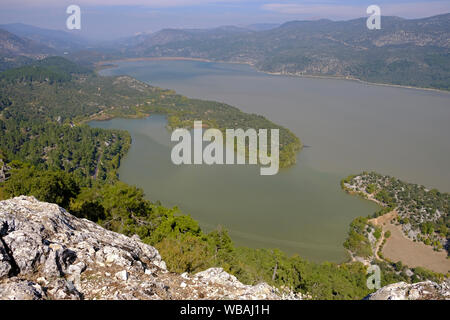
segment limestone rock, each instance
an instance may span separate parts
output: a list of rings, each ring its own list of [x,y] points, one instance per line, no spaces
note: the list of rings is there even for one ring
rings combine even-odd
[[[121,270],[123,271],[120,271],[115,274],[116,278],[120,279],[118,280],[127,281],[129,277],[129,276],[128,272],[125,270]]]
[[[431,281],[426,281],[413,284],[408,284],[403,282],[392,284],[382,288],[367,297],[368,300],[450,300],[450,286],[448,282],[438,284]]]
[[[0,286],[0,298],[4,300],[40,300],[46,297],[44,292],[41,286],[37,284],[30,281],[22,280],[16,280],[3,282]]]
[[[280,299],[288,297],[266,284],[248,286],[241,283],[233,276],[217,268],[210,269],[192,276],[188,274],[179,275],[167,271],[166,265],[155,248],[145,244],[137,236],[129,237],[106,230],[91,221],[77,218],[56,205],[40,202],[32,197],[18,197],[13,199],[0,202],[0,299],[164,299]]]
[[[220,268],[212,268],[193,275],[186,273],[179,275],[167,271],[166,265],[155,248],[145,244],[137,237],[129,237],[106,230],[93,222],[75,217],[57,205],[40,202],[32,197],[19,197],[0,202],[0,299],[113,299],[120,300],[143,299],[299,299],[303,297],[287,291],[281,291],[263,283],[254,286],[242,284],[237,278]],[[425,282],[411,285],[404,283],[394,284],[381,289],[367,299],[450,299],[449,283],[440,284]]]

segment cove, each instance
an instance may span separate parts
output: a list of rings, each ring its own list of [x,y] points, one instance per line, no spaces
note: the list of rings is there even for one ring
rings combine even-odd
[[[312,260],[341,262],[347,256],[342,244],[346,236],[349,224],[354,217],[369,215],[378,209],[375,204],[347,195],[340,188],[338,181],[349,174],[373,170],[446,191],[450,191],[450,171],[448,167],[450,152],[450,107],[450,94],[370,85],[350,81],[267,75],[244,65],[186,61],[141,61],[117,63],[120,67],[101,71],[105,75],[127,74],[156,86],[173,89],[189,97],[227,102],[245,111],[264,115],[269,119],[292,130],[306,146],[298,156],[297,165],[274,176],[260,176],[256,166],[174,166],[170,159],[171,143],[164,116],[154,115],[146,119],[115,119],[104,122],[91,122],[92,126],[127,130],[132,136],[133,141],[129,152],[122,162],[119,172],[121,181],[142,187],[151,201],[160,200],[165,206],[177,206],[200,222],[203,229],[210,230],[220,224],[226,227],[236,244],[254,247],[277,248]]]
[[[90,126],[128,130],[132,137],[132,145],[119,170],[120,179],[124,182],[142,187],[151,201],[159,200],[166,206],[178,206],[183,213],[187,213],[200,222],[203,229],[210,230],[219,225],[225,226],[230,232],[232,239],[239,245],[254,247],[279,248],[290,253],[297,253],[303,257],[317,261],[329,260],[338,262],[346,258],[342,245],[349,224],[353,218],[361,214],[370,214],[377,209],[375,204],[345,194],[339,187],[340,176],[316,171],[307,165],[299,165],[287,170],[281,170],[276,176],[259,176],[259,166],[240,166],[174,165],[170,159],[172,147],[170,140],[170,132],[166,129],[167,121],[163,115],[154,115],[145,119],[115,119],[107,121],[91,122]],[[301,153],[298,161],[302,163],[307,153]]]

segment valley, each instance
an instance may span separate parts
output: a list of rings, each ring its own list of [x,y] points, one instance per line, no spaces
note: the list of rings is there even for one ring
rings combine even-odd
[[[342,21],[318,20],[240,27],[229,26],[206,29],[164,29],[150,33],[144,32],[110,42],[93,42],[66,31],[45,29],[18,23],[0,25],[0,195],[2,215],[13,222],[21,208],[11,216],[10,206],[27,208],[35,205],[62,213],[87,229],[104,228],[99,234],[120,233],[122,238],[159,253],[155,263],[166,266],[178,297],[184,296],[185,283],[180,281],[200,272],[233,279],[229,294],[236,296],[234,285],[256,291],[262,281],[290,296],[311,299],[361,299],[374,291],[367,285],[367,267],[375,263],[382,273],[381,286],[403,281],[413,283],[428,280],[440,283],[449,277],[449,208],[450,172],[447,165],[450,156],[449,61],[449,14],[417,19],[383,17],[383,28],[375,32],[365,29],[365,18]],[[252,165],[219,165],[223,136],[238,128],[248,132],[248,142],[260,140],[256,147],[243,148],[253,152],[247,157],[237,157],[238,164],[248,160]],[[198,128],[215,130],[214,152],[181,162],[192,146],[184,147],[173,162],[176,139],[170,137],[177,132],[194,135],[194,149],[199,149]],[[1,229],[0,260],[0,297],[9,288],[6,282],[21,272],[3,240],[16,235],[12,225]],[[264,161],[254,159],[253,154],[263,155],[264,132],[270,132],[273,144]],[[109,280],[110,272],[99,280],[109,284],[128,280],[129,272],[122,270]],[[38,281],[50,297],[65,296],[49,288],[42,279]],[[41,241],[38,247],[50,248],[49,262],[56,245]],[[84,285],[91,286],[92,270],[86,270]],[[71,278],[60,272],[58,280],[64,281],[70,285]],[[14,256],[23,253],[22,244],[14,248]],[[90,299],[98,295],[86,287]],[[38,213],[33,223],[40,224]],[[113,297],[113,289],[104,296]],[[261,174],[270,168],[270,175]]]

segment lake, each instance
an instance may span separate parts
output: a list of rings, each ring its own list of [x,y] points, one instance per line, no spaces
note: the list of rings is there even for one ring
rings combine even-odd
[[[339,181],[349,174],[372,170],[445,191],[450,191],[450,172],[448,168],[450,152],[450,94],[430,91],[371,85],[351,81],[270,75],[259,72],[245,65],[189,61],[141,61],[118,63],[118,68],[103,70],[102,75],[127,74],[155,86],[172,89],[189,97],[221,101],[237,107],[244,111],[264,115],[269,119],[292,130],[306,146],[299,155],[297,165],[274,176],[260,176],[256,166],[175,166],[170,161],[171,143],[164,116],[154,115],[146,119],[115,119],[108,121],[90,123],[94,127],[125,129],[130,132],[133,142],[130,151],[123,161],[119,172],[121,181],[142,187],[150,200],[160,200],[165,206],[177,206],[200,222],[203,229],[210,230],[218,225],[226,226],[236,244],[254,247],[278,248],[312,260],[341,262],[346,256],[342,243],[345,239],[349,224],[354,217],[369,215],[378,209],[375,204],[346,194],[340,189]]]

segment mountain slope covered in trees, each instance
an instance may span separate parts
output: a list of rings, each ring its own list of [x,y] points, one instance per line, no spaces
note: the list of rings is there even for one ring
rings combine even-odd
[[[90,43],[72,32],[57,30],[45,29],[21,23],[13,23],[11,24],[4,24],[0,25],[0,28],[18,36],[23,38],[32,39],[34,42],[52,49],[56,52],[61,53],[85,49]]]
[[[163,30],[157,33],[133,39],[125,52],[125,56],[156,57],[168,56],[201,58],[219,61],[249,63],[263,71],[276,73],[302,75],[331,76],[354,78],[372,82],[432,88],[450,90],[450,13],[429,18],[410,20],[393,17],[382,17],[382,30],[368,30],[365,18],[346,21],[319,20],[315,21],[294,21],[286,23],[277,28],[264,31],[252,31],[229,33],[200,32],[191,30]]]
[[[106,60],[143,57],[185,57],[200,58],[218,61],[248,63],[265,72],[299,75],[326,76],[358,79],[370,82],[450,90],[450,13],[427,18],[417,19],[404,19],[396,17],[382,17],[382,30],[367,30],[365,18],[343,21],[320,20],[312,21],[291,21],[277,27],[261,28],[227,26],[210,29],[166,29],[150,34],[144,34],[107,44],[94,46],[80,38],[61,31],[49,30],[19,24],[3,25],[9,32],[0,28],[0,71],[30,63],[35,59],[68,51],[67,57],[78,62],[91,65],[97,62]]]
[[[8,179],[0,185],[0,197],[5,199],[21,195],[32,195],[43,201],[52,202],[64,207],[76,216],[86,218],[96,222],[108,229],[131,236],[136,234],[145,242],[158,248],[171,271],[191,273],[218,266],[238,277],[243,283],[254,284],[264,281],[276,286],[289,288],[296,292],[304,293],[315,299],[359,299],[371,292],[366,285],[366,267],[357,262],[345,264],[324,263],[320,264],[308,261],[296,256],[291,257],[281,251],[273,249],[253,249],[236,247],[224,229],[220,227],[209,233],[202,231],[197,222],[177,209],[164,207],[159,203],[146,200],[142,190],[118,181],[117,168],[130,143],[129,135],[123,131],[93,129],[82,123],[90,119],[104,119],[117,116],[134,117],[153,112],[162,112],[168,114],[170,123],[183,124],[193,119],[200,119],[209,124],[228,126],[230,120],[242,127],[248,125],[270,127],[275,125],[263,117],[245,114],[233,107],[219,103],[194,100],[177,95],[172,91],[159,89],[125,76],[115,77],[101,77],[62,58],[55,57],[43,60],[33,65],[8,71],[0,75],[0,145],[4,155],[8,160]],[[397,273],[390,264],[380,263],[383,273],[382,284],[401,281],[440,280],[441,276],[419,268],[412,269],[409,275]],[[282,143],[300,143],[288,130],[280,127]]]

